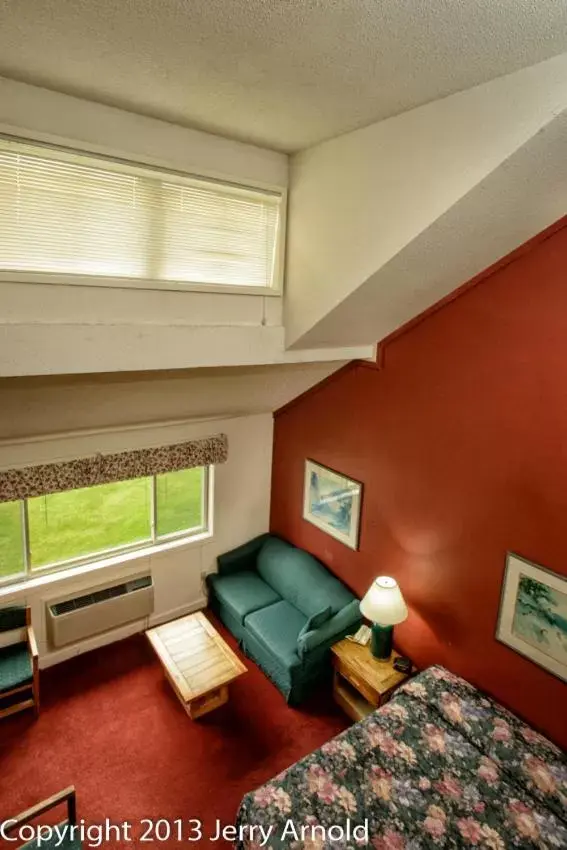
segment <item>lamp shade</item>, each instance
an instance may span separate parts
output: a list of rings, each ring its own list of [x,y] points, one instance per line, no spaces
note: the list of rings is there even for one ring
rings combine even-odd
[[[360,606],[361,613],[372,622],[384,626],[393,626],[405,620],[408,614],[407,607],[397,583],[393,578],[384,576],[376,578],[362,600]]]

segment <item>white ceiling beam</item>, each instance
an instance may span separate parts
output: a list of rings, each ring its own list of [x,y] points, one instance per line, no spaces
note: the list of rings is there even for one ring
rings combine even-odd
[[[567,106],[567,53],[551,60],[327,142],[294,157],[291,172],[288,259],[284,317],[287,346],[296,347],[368,343],[380,339],[546,226],[566,211],[567,192],[563,180],[567,139],[563,123],[553,123]],[[522,187],[527,179],[531,190],[527,196]],[[516,153],[524,167],[512,165]],[[538,136],[548,126],[548,141]],[[534,142],[532,155],[527,149]]]

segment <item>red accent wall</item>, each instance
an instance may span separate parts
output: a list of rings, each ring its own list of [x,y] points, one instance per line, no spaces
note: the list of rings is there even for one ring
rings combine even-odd
[[[567,749],[567,685],[494,639],[507,549],[567,576],[567,221],[563,220],[436,309],[387,342],[380,365],[354,363],[276,414],[271,515],[272,530],[318,557],[360,596],[377,574],[391,574],[398,580],[411,612],[407,621],[396,628],[396,643],[420,668],[439,662],[487,691]],[[304,459],[311,458],[365,483],[359,551],[352,551],[302,519]]]

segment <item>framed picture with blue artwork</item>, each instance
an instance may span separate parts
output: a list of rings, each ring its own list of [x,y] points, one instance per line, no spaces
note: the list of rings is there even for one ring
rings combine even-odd
[[[311,460],[306,460],[305,467],[303,518],[354,550],[358,548],[360,519],[362,498],[362,484]]]
[[[508,552],[496,635],[497,639],[563,680],[567,682],[567,579],[512,553]]]

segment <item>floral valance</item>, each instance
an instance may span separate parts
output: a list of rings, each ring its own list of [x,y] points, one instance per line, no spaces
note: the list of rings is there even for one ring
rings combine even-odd
[[[106,455],[102,454],[66,461],[0,471],[0,503],[59,492],[196,467],[222,463],[227,460],[228,442],[226,434],[219,434],[212,437],[159,447],[140,449]]]

